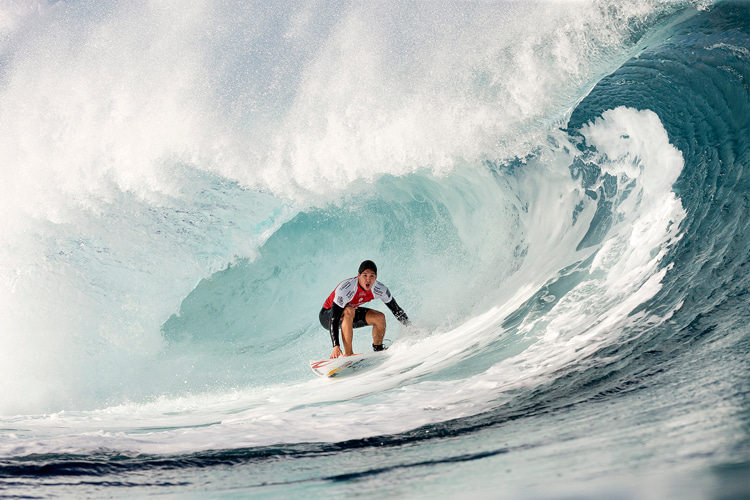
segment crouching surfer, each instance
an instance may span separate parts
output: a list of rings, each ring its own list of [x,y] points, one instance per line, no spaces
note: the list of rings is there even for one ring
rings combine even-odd
[[[353,352],[352,347],[353,329],[372,325],[373,351],[383,351],[383,340],[386,328],[386,321],[385,316],[382,312],[359,306],[376,298],[381,299],[391,311],[399,322],[405,325],[409,325],[409,320],[406,314],[397,303],[386,286],[376,280],[377,276],[377,268],[374,262],[367,260],[360,264],[357,276],[342,281],[330,295],[325,302],[320,312],[319,317],[321,325],[329,331],[333,345],[331,359],[343,356],[351,356]],[[340,329],[344,348],[343,353],[339,339]]]

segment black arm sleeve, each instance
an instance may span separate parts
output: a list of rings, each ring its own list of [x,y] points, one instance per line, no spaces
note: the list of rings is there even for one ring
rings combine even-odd
[[[340,346],[339,338],[340,324],[342,314],[344,309],[339,306],[334,302],[332,305],[332,310],[330,326],[330,334],[333,346],[333,347]]]
[[[398,321],[402,323],[403,325],[408,326],[410,323],[408,317],[401,307],[397,304],[396,299],[392,297],[390,301],[386,304]]]

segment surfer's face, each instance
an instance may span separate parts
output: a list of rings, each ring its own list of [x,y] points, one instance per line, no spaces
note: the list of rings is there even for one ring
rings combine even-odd
[[[364,291],[369,291],[373,285],[376,279],[377,275],[371,270],[366,270],[359,274],[359,285]]]

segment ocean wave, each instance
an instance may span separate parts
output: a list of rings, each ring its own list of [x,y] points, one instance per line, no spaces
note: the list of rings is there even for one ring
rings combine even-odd
[[[367,482],[405,464],[416,468],[523,456],[534,428],[566,428],[593,458],[582,421],[602,439],[618,442],[618,434],[602,428],[619,414],[626,433],[673,387],[671,404],[642,431],[653,440],[695,393],[706,401],[653,460],[689,462],[679,444],[692,436],[699,444],[735,434],[737,399],[725,389],[746,368],[741,353],[746,346],[747,178],[750,115],[747,5],[662,2],[586,3],[575,11],[558,4],[472,4],[426,11],[415,4],[301,6],[282,10],[205,2],[179,9],[81,3],[47,5],[36,14],[10,9],[3,29],[0,99],[0,156],[15,166],[3,172],[2,299],[2,427],[0,456],[42,455],[63,470],[73,466],[69,454],[88,455],[97,476],[148,470],[166,454],[175,468],[233,463],[258,465],[285,457],[297,462],[387,447],[405,454],[346,476]],[[380,368],[332,383],[313,378],[306,361],[329,354],[329,339],[316,314],[328,293],[369,257],[414,323],[407,329],[390,320],[387,335],[395,341]],[[718,461],[736,459],[729,437],[711,449]],[[10,462],[4,472],[32,476],[35,464]],[[704,425],[717,401],[729,406],[713,427]],[[540,441],[542,460],[552,468],[554,454]],[[355,349],[367,349],[367,334],[355,333]],[[172,58],[174,49],[195,38],[193,48]],[[425,460],[426,447],[441,449],[434,461]],[[622,453],[632,457],[636,447],[622,444]],[[726,372],[711,367],[726,361]]]

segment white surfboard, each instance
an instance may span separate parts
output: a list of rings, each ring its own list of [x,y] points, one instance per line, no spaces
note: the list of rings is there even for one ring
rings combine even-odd
[[[310,367],[317,375],[330,378],[343,376],[372,366],[385,359],[384,351],[360,354],[356,354],[351,356],[315,361],[310,361]]]

